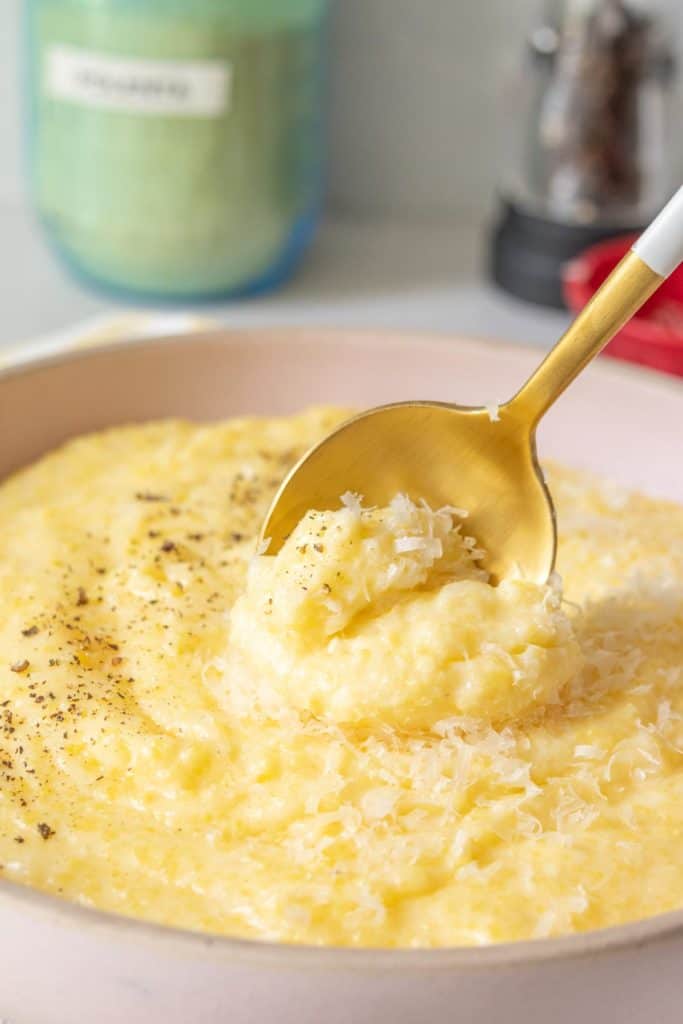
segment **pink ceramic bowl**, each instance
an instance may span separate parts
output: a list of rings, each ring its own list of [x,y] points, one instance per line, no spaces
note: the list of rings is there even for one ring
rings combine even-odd
[[[560,939],[469,949],[387,951],[294,947],[189,933],[85,909],[0,880],[0,1017],[15,1024],[292,1024],[431,1024],[527,1024],[531,1021],[592,1024],[679,1024],[681,1017],[680,963],[683,956],[683,911],[618,928]],[[411,397],[481,404],[507,399],[538,362],[538,351],[456,339],[336,332],[245,330],[133,343],[39,359],[0,372],[0,477],[71,436],[113,424],[175,415],[206,419],[246,413],[286,413],[320,401],[362,406]],[[683,414],[683,387],[665,378],[606,363],[588,369],[546,419],[539,440],[540,451],[644,489],[683,501],[679,432]]]

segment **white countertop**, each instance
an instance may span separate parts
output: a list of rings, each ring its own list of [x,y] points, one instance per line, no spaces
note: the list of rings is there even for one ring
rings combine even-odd
[[[229,304],[204,304],[193,311],[228,324],[337,325],[446,331],[550,346],[568,322],[563,314],[530,306],[503,295],[484,281],[485,246],[482,228],[465,225],[415,224],[362,224],[331,222],[324,224],[314,248],[297,276],[283,289],[266,297]],[[84,289],[67,274],[46,247],[45,241],[30,212],[21,207],[0,206],[0,251],[3,255],[4,271],[0,288],[0,346],[62,330],[91,317],[124,308],[105,295]]]

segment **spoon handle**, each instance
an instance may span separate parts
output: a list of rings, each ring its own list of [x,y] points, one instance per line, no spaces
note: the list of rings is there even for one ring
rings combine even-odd
[[[658,288],[683,260],[683,185],[612,272],[535,372],[508,404],[507,409],[533,429],[547,410],[581,371],[603,348]]]

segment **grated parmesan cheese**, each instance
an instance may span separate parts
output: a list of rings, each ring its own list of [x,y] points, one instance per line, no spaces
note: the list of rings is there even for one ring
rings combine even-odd
[[[318,410],[288,419],[240,420],[207,426],[168,422],[119,429],[75,440],[0,486],[0,876],[94,906],[185,928],[287,942],[363,946],[451,946],[544,937],[620,923],[683,906],[683,510],[609,487],[583,474],[550,467],[560,526],[559,577],[542,593],[521,579],[505,590],[489,588],[463,509],[432,510],[400,496],[386,509],[366,509],[358,496],[348,495],[332,519],[309,517],[300,528],[299,549],[250,556],[277,477],[348,413]]]

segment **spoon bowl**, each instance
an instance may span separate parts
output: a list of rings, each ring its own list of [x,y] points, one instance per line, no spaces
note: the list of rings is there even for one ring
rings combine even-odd
[[[270,541],[268,553],[275,554],[309,508],[334,508],[340,505],[340,489],[358,493],[369,506],[386,506],[399,491],[416,501],[425,500],[433,510],[456,503],[467,513],[465,532],[474,536],[486,555],[482,563],[494,584],[510,574],[543,583],[553,570],[556,542],[554,508],[536,457],[535,443],[524,423],[509,405],[496,410],[416,401],[389,405],[369,410],[347,421],[304,456],[285,479],[278,492],[261,534]]]

